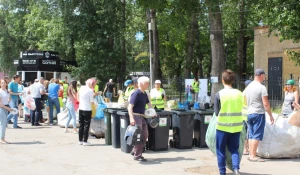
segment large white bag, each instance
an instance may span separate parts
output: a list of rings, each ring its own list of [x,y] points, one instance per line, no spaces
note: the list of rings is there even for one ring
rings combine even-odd
[[[57,117],[58,125],[63,128],[65,127],[65,125],[69,118],[68,111],[68,109],[66,109],[61,112],[57,114]],[[77,111],[76,114],[76,127],[79,127],[79,119]],[[71,120],[68,127],[71,128],[73,127],[73,119],[71,119]]]
[[[105,136],[105,130],[106,126],[104,120],[105,119],[95,120],[93,118],[91,119],[90,130],[91,134],[96,136],[98,138],[104,138]]]
[[[274,125],[271,125],[270,122],[268,114],[266,112],[266,124],[265,128],[263,141],[259,143],[257,154],[262,157],[267,158],[299,158],[300,156],[300,128],[296,126],[294,126],[288,123],[293,114],[291,114],[288,118],[284,118],[281,116],[276,115],[278,114],[273,114],[273,116],[275,120]]]

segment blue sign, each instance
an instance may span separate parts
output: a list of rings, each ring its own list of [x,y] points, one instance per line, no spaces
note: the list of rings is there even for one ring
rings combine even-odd
[[[137,32],[135,36],[136,40],[139,41],[143,40],[144,36],[145,35],[141,32]]]

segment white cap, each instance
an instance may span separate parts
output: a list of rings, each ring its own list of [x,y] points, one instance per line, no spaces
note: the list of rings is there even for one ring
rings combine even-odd
[[[155,83],[156,84],[161,84],[161,81],[160,80],[156,80]]]

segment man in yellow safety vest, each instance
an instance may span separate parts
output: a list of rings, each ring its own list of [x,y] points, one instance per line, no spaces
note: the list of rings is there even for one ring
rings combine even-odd
[[[240,163],[239,158],[239,154],[238,150],[239,148],[239,144],[240,134],[243,128],[243,121],[242,110],[244,102],[244,98],[242,92],[236,89],[232,89],[232,85],[235,79],[235,73],[227,68],[222,74],[222,82],[225,88],[216,93],[214,103],[214,112],[217,117],[216,138],[216,151],[220,175],[226,175],[226,170],[225,166],[226,158],[225,152],[227,147],[231,154],[234,173],[235,175],[239,175]]]
[[[164,110],[164,108],[166,100],[166,94],[163,88],[161,88],[161,82],[160,80],[156,80],[155,83],[155,88],[153,88],[150,92],[151,103],[152,105],[153,106],[158,109]]]

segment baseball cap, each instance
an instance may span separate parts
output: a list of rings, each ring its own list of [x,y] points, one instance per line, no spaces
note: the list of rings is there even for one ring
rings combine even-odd
[[[132,84],[132,80],[126,80],[124,84],[124,86],[128,86],[128,85]]]
[[[133,84],[138,83],[138,78],[137,77],[133,77],[132,80],[132,82]]]
[[[264,70],[262,69],[256,69],[255,72],[255,76],[260,76],[262,74],[266,74]]]
[[[287,80],[286,85],[294,85],[295,83],[295,81],[293,80]]]
[[[253,81],[249,80],[247,80],[244,82],[245,86],[247,86]]]
[[[156,80],[155,83],[156,84],[161,84],[161,81],[160,80]]]

